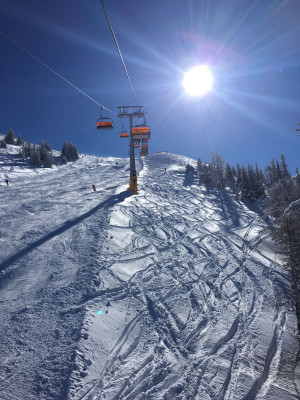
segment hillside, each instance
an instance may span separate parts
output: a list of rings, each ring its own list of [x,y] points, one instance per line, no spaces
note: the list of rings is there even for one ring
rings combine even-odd
[[[77,162],[51,169],[25,169],[15,164],[14,145],[0,150],[1,196],[0,241],[1,245],[0,264],[1,281],[0,290],[0,350],[3,366],[0,370],[0,398],[4,400],[69,399],[101,400],[106,399],[199,399],[204,400],[299,399],[293,379],[293,369],[298,349],[296,316],[287,296],[289,292],[289,276],[282,266],[274,244],[262,229],[266,226],[260,216],[235,199],[229,192],[200,185],[196,175],[184,173],[186,162],[195,164],[194,160],[174,154],[156,153],[137,161],[139,194],[132,197],[127,191],[130,162],[126,159],[83,157]],[[11,184],[7,187],[4,182],[7,177]],[[94,183],[98,192],[91,190]]]

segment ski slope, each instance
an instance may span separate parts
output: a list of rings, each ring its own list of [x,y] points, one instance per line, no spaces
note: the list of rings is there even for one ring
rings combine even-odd
[[[83,157],[75,163],[56,167],[52,170],[22,168],[13,157],[14,145],[0,150],[1,197],[0,238],[1,253],[0,258],[0,331],[1,339],[0,398],[4,400],[69,399],[75,400],[160,399],[238,400],[299,399],[293,378],[293,369],[298,349],[297,322],[289,297],[289,276],[282,266],[274,244],[263,230],[265,223],[259,215],[237,201],[230,192],[201,186],[196,175],[184,173],[186,163],[196,163],[187,157],[166,153],[157,153],[137,161],[139,194],[133,197],[128,193],[129,161],[125,159]],[[10,182],[9,188],[3,183],[6,177]],[[91,185],[96,184],[97,192],[92,192]]]

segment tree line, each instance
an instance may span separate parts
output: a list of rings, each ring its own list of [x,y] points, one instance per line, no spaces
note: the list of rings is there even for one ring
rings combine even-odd
[[[294,175],[290,172],[284,155],[281,155],[280,160],[272,160],[263,170],[258,167],[257,164],[244,166],[237,163],[235,167],[225,163],[218,154],[212,153],[211,158],[209,162],[204,162],[198,157],[196,168],[187,163],[186,168],[186,172],[197,172],[201,183],[210,185],[217,188],[222,189],[229,188],[235,195],[237,200],[247,203],[256,203],[267,217],[271,236],[275,242],[279,244],[287,266],[291,273],[291,285],[292,289],[291,298],[296,306],[296,310],[299,329],[300,327],[300,174],[297,167]]]
[[[20,146],[19,157],[24,161],[29,161],[30,164],[37,167],[52,168],[55,163],[51,148],[48,141],[42,141],[41,145],[31,144],[33,143],[23,141],[20,135],[15,139],[14,133],[12,129],[9,129],[9,131],[2,141],[0,141],[0,148],[6,148],[7,144]],[[79,159],[78,151],[76,146],[68,142],[64,142],[63,145],[59,162],[66,165],[68,161],[75,161]]]

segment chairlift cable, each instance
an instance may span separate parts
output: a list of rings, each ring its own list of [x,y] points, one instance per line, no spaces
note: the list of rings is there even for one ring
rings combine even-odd
[[[134,98],[137,105],[138,105],[137,99],[128,73],[124,60],[122,56],[121,51],[119,46],[114,32],[105,6],[103,0],[101,0],[101,3],[107,19],[109,26],[115,42],[117,48],[123,65],[128,81]]]
[[[116,113],[102,105],[83,91],[80,89],[75,85],[61,75],[37,57],[15,41],[11,38],[2,32],[0,30],[0,34],[16,46],[21,49],[41,64],[67,83],[77,90],[82,94],[88,98],[99,106],[106,110],[115,114],[117,114]]]

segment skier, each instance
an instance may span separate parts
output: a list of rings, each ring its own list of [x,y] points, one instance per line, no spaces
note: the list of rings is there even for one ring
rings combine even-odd
[[[96,190],[96,189],[95,185],[92,185],[92,188],[95,192]]]
[[[8,179],[5,179],[5,182],[8,187],[9,185]]]

